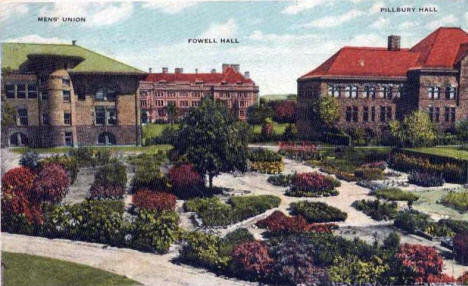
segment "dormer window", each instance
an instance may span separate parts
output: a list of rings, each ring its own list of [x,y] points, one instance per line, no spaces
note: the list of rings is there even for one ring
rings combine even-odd
[[[70,87],[70,79],[68,78],[62,78],[62,85],[68,87]]]
[[[109,88],[103,87],[105,88],[100,88],[96,91],[95,95],[95,99],[98,100],[104,100],[113,101],[116,99],[117,93],[115,90]]]
[[[440,97],[440,87],[434,86],[432,86],[427,88],[427,92],[428,98],[433,99],[439,99]]]

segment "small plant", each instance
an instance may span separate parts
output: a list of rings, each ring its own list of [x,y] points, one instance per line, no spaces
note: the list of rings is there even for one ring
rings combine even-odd
[[[22,155],[20,159],[20,165],[31,169],[32,170],[34,170],[39,167],[39,157],[38,153],[33,150],[30,150]]]
[[[417,200],[418,196],[410,192],[401,190],[402,189],[396,188],[383,188],[385,189],[380,189],[374,192],[375,196],[380,199],[383,199],[391,201],[405,201],[412,202]]]
[[[274,260],[270,257],[267,245],[263,242],[259,241],[253,241],[251,242],[245,242],[238,245],[234,248],[232,255],[233,263],[237,265],[236,269],[237,268],[240,274],[244,275],[252,279],[263,278],[270,274],[271,270]]]
[[[285,174],[280,174],[278,175],[270,176],[267,181],[272,184],[276,186],[288,187],[288,186],[292,185],[293,177],[294,179],[294,174],[290,174],[284,175]]]
[[[453,239],[453,246],[455,254],[456,259],[461,263],[464,265],[468,265],[468,233],[457,233]]]
[[[126,167],[121,163],[117,163],[115,164],[105,165],[98,170],[95,174],[95,184],[103,185],[112,184],[116,184],[125,187],[127,182],[127,178]]]
[[[452,191],[447,194],[443,196],[440,202],[442,204],[448,207],[454,208],[455,209],[462,213],[467,212],[468,210],[468,191],[458,192],[457,192]]]
[[[60,202],[65,196],[67,191],[70,184],[70,181],[66,172],[61,165],[54,163],[46,163],[42,164],[37,177],[34,182],[33,192],[38,196],[39,196],[40,200],[47,201],[54,203]]]
[[[175,210],[176,202],[176,197],[172,194],[161,192],[155,192],[145,189],[139,189],[133,197],[133,202],[134,206],[150,210],[162,211],[167,210]]]
[[[293,215],[302,215],[309,223],[324,222],[345,221],[347,217],[347,214],[336,208],[330,206],[325,203],[321,202],[316,202],[302,201],[300,202],[291,203],[290,207]]]
[[[372,200],[363,200],[365,199],[353,202],[352,206],[358,210],[362,211],[367,215],[378,221],[385,220],[390,220],[396,217],[397,213],[397,205],[395,202],[387,203],[383,203],[378,200],[370,201]]]
[[[408,178],[409,183],[424,187],[427,187],[442,186],[445,182],[444,178],[440,175],[435,175],[430,173],[418,172],[411,172]]]
[[[109,200],[107,199],[113,200],[122,199],[125,193],[125,189],[120,185],[116,184],[103,185],[99,185],[93,184],[90,190],[90,198],[96,200]]]
[[[325,176],[316,172],[312,172],[310,173],[301,173],[295,174],[292,182],[292,186],[286,193],[287,195],[292,196],[297,196],[316,197],[323,196],[336,195],[339,193],[334,189],[342,184],[339,181],[330,176]]]
[[[255,171],[266,174],[278,174],[282,172],[284,168],[284,163],[280,161],[276,162],[269,162],[255,161],[249,163],[250,169],[253,171]]]
[[[174,193],[178,196],[182,198],[188,198],[193,197],[199,195],[203,195],[203,191],[204,183],[203,179],[200,175],[191,164],[181,164],[170,169],[169,174],[169,179],[172,185]]]
[[[259,162],[257,161],[266,162],[278,162],[282,161],[282,156],[277,153],[273,151],[267,149],[261,148],[255,148],[257,149],[253,149],[249,150],[248,155],[248,159],[253,162]]]
[[[394,221],[394,225],[399,228],[409,232],[413,233],[417,230],[425,230],[430,223],[429,216],[415,210],[405,210],[399,212]]]
[[[355,170],[354,174],[355,176],[356,177],[363,180],[381,180],[385,178],[384,173],[383,175],[383,170],[379,168],[363,168]]]

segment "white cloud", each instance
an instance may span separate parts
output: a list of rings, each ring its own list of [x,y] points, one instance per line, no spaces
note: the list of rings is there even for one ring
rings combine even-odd
[[[380,47],[384,47],[386,44],[386,38],[378,35],[376,34],[361,34],[354,36],[351,40],[344,43],[343,44],[343,45],[352,46],[363,46]]]
[[[56,2],[51,6],[47,6],[39,10],[39,16],[58,17],[86,17],[85,26],[102,26],[111,25],[124,19],[130,17],[133,12],[133,2],[107,3],[104,2],[100,3],[96,2],[76,1],[72,2],[64,1],[60,2]],[[62,21],[59,21],[55,24],[60,25]]]
[[[285,14],[295,15],[305,10],[308,10],[314,8],[314,7],[326,4],[330,4],[333,2],[330,0],[309,0],[305,1],[304,0],[300,1],[294,1],[294,4],[292,4],[283,9],[282,13]]]
[[[386,5],[384,1],[377,1],[379,2],[375,2],[371,7],[368,12],[370,14],[376,14],[380,12],[380,9]]]
[[[26,14],[29,10],[28,6],[26,4],[20,3],[2,3],[1,6],[0,17],[0,21],[1,21],[5,20],[14,15],[15,16],[22,15]]]
[[[465,14],[466,25],[468,26],[468,12],[466,13]]]
[[[209,25],[211,26],[203,33],[202,33],[200,37],[205,38],[231,38],[236,36],[237,34],[237,26],[233,18],[230,18],[227,22],[219,24],[217,23]]]
[[[6,40],[5,42],[11,42],[30,43],[36,43],[57,44],[71,44],[71,41],[62,39],[55,37],[43,37],[36,34],[32,34],[28,35],[16,38],[11,38]]]
[[[382,29],[388,27],[389,21],[389,20],[383,17],[379,17],[375,22],[370,25],[370,27],[378,29]]]
[[[335,27],[340,25],[364,14],[361,10],[353,9],[348,12],[344,14],[335,16],[326,16],[315,20],[303,26],[306,27],[315,27],[322,28],[331,27]]]
[[[428,29],[433,30],[438,28],[442,26],[455,25],[457,24],[458,20],[453,14],[451,14],[444,17],[433,21],[426,24],[425,27]]]
[[[280,42],[287,42],[289,43],[301,41],[309,41],[316,40],[320,39],[320,36],[315,34],[296,35],[292,34],[282,34],[282,35],[271,33],[273,34],[265,34],[259,30],[256,30],[250,34],[248,38],[251,40],[258,41],[266,42],[269,41],[277,43]]]
[[[401,30],[404,30],[411,29],[417,26],[417,23],[413,21],[407,21],[400,23],[401,24],[397,27]]]
[[[172,0],[161,0],[157,1],[146,2],[143,4],[143,8],[154,9],[156,9],[168,14],[174,14],[178,13],[187,8],[193,6],[197,4],[197,2],[192,1],[176,0],[178,1]]]

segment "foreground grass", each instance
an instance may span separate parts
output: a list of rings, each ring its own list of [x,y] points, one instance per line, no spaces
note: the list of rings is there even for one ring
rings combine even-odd
[[[142,137],[145,138],[151,138],[160,136],[164,129],[170,126],[172,126],[168,123],[149,123],[142,126]],[[179,128],[179,124],[175,123],[174,122],[173,127],[177,129]]]
[[[108,150],[113,153],[120,152],[135,152],[149,154],[155,154],[159,151],[167,151],[173,148],[171,145],[160,144],[162,145],[140,146],[101,146],[103,147],[97,146],[89,147],[90,149],[98,151],[99,150]],[[33,150],[39,153],[55,153],[57,154],[62,153],[66,153],[74,147],[62,147],[40,148],[36,148],[20,147],[18,148],[9,148],[13,152],[23,154],[29,150]]]
[[[426,154],[432,154],[447,157],[464,160],[468,160],[468,151],[459,149],[460,148],[454,147],[422,147],[418,148],[411,148],[407,150],[409,150],[418,152]]]
[[[22,254],[6,252],[2,252],[2,260],[6,268],[4,274],[5,286],[27,286],[36,285],[59,286],[71,286],[75,285],[86,286],[141,285],[137,282],[112,273],[87,266],[63,261],[44,257]]]

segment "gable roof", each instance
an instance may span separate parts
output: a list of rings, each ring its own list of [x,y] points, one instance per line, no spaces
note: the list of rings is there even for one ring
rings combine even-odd
[[[2,43],[2,68],[6,68],[8,67],[13,70],[19,70],[22,64],[23,64],[28,60],[28,56],[32,55],[36,56],[41,55],[45,56],[66,57],[82,58],[85,59],[72,68],[69,69],[69,72],[79,72],[90,73],[97,72],[120,73],[124,74],[133,73],[144,74],[144,72],[138,69],[108,57],[87,49],[80,46],[67,44],[46,44],[24,43]]]
[[[422,40],[410,49],[401,49],[397,51],[390,51],[386,48],[362,47],[343,47],[336,53],[317,68],[302,76],[298,79],[304,79],[325,76],[332,76],[351,77],[355,76],[366,77],[406,77],[407,71],[411,68],[422,68],[426,67],[435,68],[451,68],[467,53],[468,34],[460,28],[447,28],[441,27]]]
[[[151,73],[146,77],[145,81],[154,82],[164,81],[169,83],[178,82],[185,82],[194,83],[198,82],[209,83],[219,83],[223,82],[234,84],[239,82],[244,83],[253,83],[252,79],[246,78],[232,67],[228,67],[224,72],[220,73],[155,73]]]

